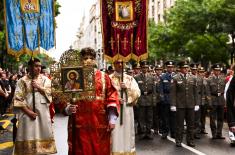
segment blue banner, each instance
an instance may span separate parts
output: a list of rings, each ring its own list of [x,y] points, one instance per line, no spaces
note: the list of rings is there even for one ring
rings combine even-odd
[[[53,47],[54,47],[55,43],[54,36],[54,4],[53,0],[5,0],[5,13],[7,41],[7,46],[9,54],[18,55],[28,52],[33,52],[40,47],[46,50],[48,50]]]

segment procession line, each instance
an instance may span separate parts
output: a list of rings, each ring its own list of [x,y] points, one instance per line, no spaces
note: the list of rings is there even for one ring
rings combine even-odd
[[[0,150],[7,149],[5,148],[13,147],[13,142],[4,142],[6,143],[1,143],[0,146]]]
[[[197,154],[198,155],[207,155],[204,153],[200,152],[200,151],[193,148],[182,143],[182,147],[186,148],[188,150]],[[171,138],[172,137],[167,136],[167,139],[173,142],[174,143],[175,143],[175,139]]]

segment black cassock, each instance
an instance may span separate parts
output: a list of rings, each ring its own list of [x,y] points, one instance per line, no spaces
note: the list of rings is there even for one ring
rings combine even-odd
[[[235,101],[234,103],[235,99],[235,76],[233,76],[229,85],[228,89],[226,93],[226,97],[227,113],[227,118],[228,126],[230,127],[235,126]]]

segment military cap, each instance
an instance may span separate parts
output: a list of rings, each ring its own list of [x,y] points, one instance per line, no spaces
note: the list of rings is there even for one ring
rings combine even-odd
[[[178,64],[179,67],[181,68],[185,68],[189,67],[188,63],[185,61],[180,61]]]
[[[133,73],[134,71],[130,68],[128,68],[126,69],[127,73]]]
[[[96,53],[94,49],[89,47],[88,47],[81,49],[81,53],[80,51],[82,57],[86,56],[84,55],[89,55],[95,58],[96,58]]]
[[[205,71],[204,67],[199,67],[198,70],[200,72],[205,72]]]
[[[147,60],[143,60],[141,61],[140,62],[140,66],[141,68],[148,67],[149,67]]]
[[[155,70],[162,70],[163,69],[161,65],[159,64],[155,66]]]
[[[139,69],[140,68],[140,64],[137,62],[135,62],[132,66],[133,69]]]
[[[170,66],[174,66],[174,61],[170,60],[169,60],[165,62],[165,66],[170,67]]]
[[[221,70],[221,65],[218,63],[216,63],[212,65],[212,69],[217,70]]]
[[[107,68],[108,71],[113,71],[113,67],[112,66],[108,66],[108,70]]]
[[[191,63],[190,66],[191,69],[194,70],[198,69],[198,64],[194,63]]]

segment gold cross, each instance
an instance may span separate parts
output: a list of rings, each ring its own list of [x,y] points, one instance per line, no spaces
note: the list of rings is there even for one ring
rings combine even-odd
[[[120,43],[119,38],[119,34],[117,34],[117,40],[118,50],[118,54],[119,52],[119,41]]]
[[[124,37],[124,41],[120,41],[124,44],[124,50],[126,50],[126,46],[128,42],[126,37]]]
[[[111,49],[113,50],[114,49],[114,45],[115,41],[114,42],[113,37],[110,38],[112,39],[108,42],[111,43]]]
[[[139,37],[138,37],[136,41],[135,41],[137,44],[137,50],[141,49],[140,48],[141,41]]]

